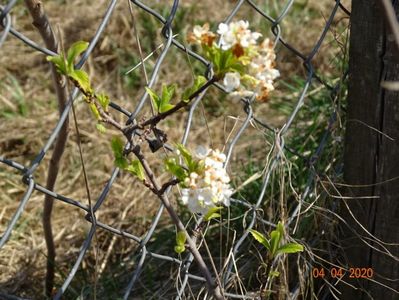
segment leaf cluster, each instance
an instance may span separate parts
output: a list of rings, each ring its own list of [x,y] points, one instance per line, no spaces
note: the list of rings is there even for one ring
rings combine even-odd
[[[105,133],[106,129],[103,124],[99,123],[102,119],[99,109],[100,106],[107,114],[109,109],[110,100],[108,96],[104,93],[96,95],[90,83],[89,75],[84,70],[76,69],[74,63],[77,57],[87,50],[89,43],[82,41],[77,41],[67,50],[67,55],[61,54],[47,57],[48,61],[53,63],[59,73],[66,76],[77,85],[84,95],[86,100],[93,115],[98,122],[96,125],[97,130],[101,133]],[[99,106],[97,106],[93,99],[98,101]]]
[[[214,46],[214,45],[210,47],[206,45],[202,45],[206,58],[212,62],[216,76],[222,79],[227,72],[237,72],[243,75],[244,71],[244,67],[243,62],[238,58],[240,57],[235,56],[232,49],[224,50],[218,47]]]
[[[255,230],[251,229],[250,232],[254,238],[266,248],[269,252],[270,259],[274,257],[279,254],[285,254],[301,252],[303,251],[303,246],[297,243],[288,243],[280,245],[282,240],[284,236],[284,230],[283,226],[281,222],[277,223],[277,228],[270,233],[270,237],[269,239],[261,233]]]
[[[204,171],[205,166],[203,161],[198,159],[193,158],[193,156],[189,150],[185,146],[181,144],[176,144],[177,151],[179,156],[183,159],[183,165],[179,163],[178,157],[172,157],[166,158],[164,162],[166,171],[167,171],[177,178],[181,183],[184,186],[184,181],[190,174],[194,172],[201,175]]]
[[[124,145],[122,140],[118,137],[114,137],[111,141],[111,146],[114,156],[114,162],[115,166],[119,168],[127,171],[139,178],[140,180],[144,180],[145,178],[145,172],[143,167],[141,163],[138,159],[136,159],[129,161],[127,157],[124,154]]]

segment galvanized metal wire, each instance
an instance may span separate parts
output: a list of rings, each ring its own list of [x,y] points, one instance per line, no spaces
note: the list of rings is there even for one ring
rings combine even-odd
[[[286,145],[285,140],[299,112],[303,106],[313,80],[321,83],[334,94],[341,83],[332,87],[318,76],[312,62],[325,40],[326,36],[339,9],[348,14],[348,10],[337,0],[317,41],[309,53],[304,53],[285,40],[282,32],[283,22],[292,9],[295,0],[288,0],[276,18],[272,17],[253,0],[239,0],[229,15],[220,21],[231,22],[243,6],[250,6],[254,14],[259,14],[265,23],[271,25],[271,32],[274,36],[275,46],[284,47],[302,61],[306,74],[305,82],[299,95],[295,106],[282,128],[274,128],[259,116],[254,115],[253,99],[242,99],[242,108],[246,116],[235,136],[230,139],[226,152],[227,158],[225,168],[230,163],[235,147],[251,122],[255,122],[260,127],[274,135],[274,152],[273,157],[263,177],[262,187],[255,203],[232,198],[232,205],[243,206],[248,210],[247,224],[243,233],[233,244],[223,273],[222,286],[226,297],[233,299],[254,299],[251,295],[239,292],[229,284],[237,275],[234,267],[235,259],[242,254],[244,242],[248,239],[249,232],[258,221],[272,226],[276,226],[264,218],[259,212],[265,200],[265,195],[273,173],[283,158],[285,151],[292,152]],[[131,273],[131,278],[121,296],[126,299],[133,295],[139,279],[149,258],[166,261],[180,269],[180,279],[175,299],[181,299],[186,292],[190,281],[204,282],[204,278],[191,267],[194,258],[191,253],[180,259],[171,250],[171,254],[167,255],[148,251],[148,246],[161,219],[164,208],[161,204],[144,237],[140,237],[134,233],[124,231],[99,221],[93,222],[90,214],[91,208],[80,199],[74,199],[47,189],[35,181],[35,173],[57,138],[61,128],[71,110],[73,103],[80,93],[76,87],[72,92],[68,103],[42,149],[37,154],[28,167],[0,155],[0,163],[20,172],[26,191],[5,231],[1,234],[0,249],[7,243],[34,190],[51,196],[56,200],[76,207],[86,213],[86,219],[91,225],[74,264],[54,299],[60,299],[73,280],[92,242],[96,231],[100,229],[133,241],[138,244],[138,255],[135,262],[135,269]],[[130,0],[135,7],[155,17],[159,22],[164,40],[164,46],[154,65],[148,84],[149,88],[154,85],[165,60],[173,46],[182,51],[203,64],[207,69],[206,75],[209,79],[212,74],[212,66],[205,58],[183,45],[174,37],[173,22],[180,5],[178,0],[174,0],[167,18],[141,1]],[[10,39],[16,38],[29,47],[46,55],[57,55],[52,51],[41,46],[39,41],[33,41],[15,29],[12,24],[13,9],[17,1],[11,0],[0,7],[0,47]],[[312,155],[308,166],[309,172],[306,187],[300,193],[300,200],[288,218],[287,229],[291,228],[313,188],[317,174],[315,170],[317,162],[327,143],[336,120],[336,112],[334,111],[317,150]],[[89,47],[75,67],[80,69],[91,55],[111,18],[117,4],[117,0],[111,0],[97,29],[90,42]],[[115,103],[111,103],[111,107],[117,112],[128,117],[127,124],[133,122],[148,103],[148,94],[144,93],[137,103],[133,111],[129,111]],[[119,172],[116,167],[112,172],[102,191],[94,203],[92,210],[94,215],[106,201]],[[195,99],[188,112],[185,129],[181,142],[185,144],[189,136],[195,112],[206,91]],[[221,90],[225,91],[221,84],[213,84]],[[293,291],[293,296],[299,291]]]

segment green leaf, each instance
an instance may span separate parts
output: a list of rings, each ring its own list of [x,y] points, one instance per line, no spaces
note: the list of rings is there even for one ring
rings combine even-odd
[[[149,95],[157,112],[159,112],[159,109],[161,104],[161,100],[159,96],[157,95],[155,91],[148,87],[145,87],[145,89]]]
[[[114,161],[114,165],[119,168],[124,170],[127,169],[128,165],[128,160],[124,157],[115,157]]]
[[[225,51],[221,51],[220,64],[220,69],[222,70],[226,70],[231,66],[234,59],[234,56],[231,50],[227,50]]]
[[[183,157],[183,158],[187,160],[191,160],[192,158],[192,156],[190,152],[183,144],[177,143],[176,146],[178,150]]]
[[[47,61],[52,62],[55,66],[58,72],[64,75],[68,74],[67,73],[66,61],[62,55],[58,55],[54,56],[48,56],[46,57]]]
[[[145,172],[143,167],[140,161],[136,159],[136,160],[131,161],[130,165],[127,166],[126,169],[128,171],[139,178],[140,180],[144,180],[145,178]]]
[[[79,86],[87,93],[92,93],[92,89],[90,83],[89,77],[87,73],[85,71],[81,70],[73,70],[67,74],[73,79],[78,82]]]
[[[284,245],[280,247],[279,247],[276,253],[276,254],[281,253],[287,254],[290,253],[294,253],[301,252],[304,250],[303,246],[297,243],[288,243]]]
[[[89,103],[90,110],[91,110],[94,116],[97,120],[101,120],[101,116],[95,104],[93,103]]]
[[[109,96],[103,93],[102,93],[98,95],[97,94],[97,98],[101,106],[104,110],[106,112],[108,112],[108,108],[110,101],[109,97],[107,97]]]
[[[261,233],[255,230],[251,229],[250,228],[250,232],[255,239],[260,243],[264,245],[267,250],[271,251],[271,247],[269,242],[265,236]]]
[[[170,104],[170,102],[174,94],[176,87],[176,85],[172,85],[168,86],[164,85],[162,87],[162,96],[158,107],[158,111],[159,113],[163,113],[168,111],[174,107],[174,105]]]
[[[184,91],[182,96],[182,100],[186,102],[187,102],[190,100],[190,96],[192,95],[201,87],[207,82],[207,79],[203,76],[200,75],[195,77],[193,85],[189,88]]]
[[[106,128],[103,124],[99,123],[96,124],[96,128],[100,133],[104,134],[106,132]]]
[[[184,245],[186,241],[186,236],[184,231],[179,231],[178,233],[177,231],[176,237],[176,241],[177,245]]]
[[[174,248],[175,252],[179,254],[185,251],[185,245],[184,247],[186,240],[186,236],[184,231],[178,231],[176,235],[176,246]]]
[[[284,227],[282,223],[281,222],[280,220],[277,225],[276,229],[280,234],[280,240],[284,235]]]
[[[214,51],[210,51],[210,58],[209,58],[212,62],[214,66],[215,70],[215,72],[219,77],[223,77],[225,73],[237,71],[241,74],[244,70],[244,66],[243,65],[240,61],[233,53],[231,49],[227,50],[224,50],[220,48],[216,48],[212,50]]]
[[[122,157],[123,155],[124,145],[122,139],[121,139],[117,136],[116,136],[111,139],[111,146],[115,157]]]
[[[165,159],[164,163],[165,165],[165,169],[179,180],[182,181],[188,176],[187,172],[183,167],[178,164],[175,158],[167,158],[169,159]]]
[[[171,100],[174,94],[176,88],[176,84],[174,84],[169,86],[165,85],[162,86],[162,102],[167,103],[169,103]]]
[[[193,172],[197,172],[198,167],[199,165],[197,164],[199,163],[194,160],[193,161],[192,155],[190,152],[184,145],[180,144],[176,144],[176,146],[182,156],[184,161],[187,166],[189,173]]]
[[[279,246],[280,240],[281,240],[281,236],[280,231],[276,230],[273,230],[270,235],[270,242],[271,250],[270,248],[271,254],[274,257]]]
[[[161,103],[159,110],[159,113],[163,113],[168,111],[172,109],[175,106],[169,103]]]
[[[204,219],[206,221],[208,221],[212,219],[219,218],[221,216],[218,212],[224,207],[214,207],[210,209],[209,209],[207,213],[205,214]]]
[[[185,250],[185,246],[183,245],[184,246],[180,246],[176,245],[174,248],[174,251],[178,254],[180,254],[184,252]]]
[[[74,61],[77,56],[78,56],[88,48],[89,42],[79,41],[71,45],[71,46],[68,51],[67,56],[67,62],[69,70],[70,71],[74,70]]]

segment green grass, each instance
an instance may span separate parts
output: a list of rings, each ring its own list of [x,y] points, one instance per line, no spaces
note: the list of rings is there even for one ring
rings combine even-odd
[[[0,93],[1,97],[0,101],[4,104],[0,106],[0,117],[8,118],[12,118],[18,116],[26,117],[28,113],[28,106],[25,97],[24,92],[18,80],[12,74],[7,74],[6,78],[0,82]]]

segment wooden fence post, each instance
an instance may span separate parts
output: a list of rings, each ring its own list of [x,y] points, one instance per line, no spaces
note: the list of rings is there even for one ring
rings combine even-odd
[[[372,268],[374,272],[373,280],[380,282],[395,290],[399,290],[399,142],[399,92],[383,89],[380,83],[384,81],[399,81],[399,53],[395,46],[392,36],[386,25],[386,18],[379,0],[353,0],[351,18],[350,57],[349,66],[350,70],[349,83],[347,123],[345,142],[344,179],[346,183],[353,186],[347,189],[346,196],[360,197],[356,199],[344,200],[359,223],[376,238],[386,243],[396,243],[397,245],[378,245],[354,219],[343,202],[342,213],[349,226],[342,227],[347,267]],[[366,279],[353,279],[346,276],[344,280],[360,289],[356,290],[341,283],[342,294],[339,299],[371,299],[399,299],[399,294],[383,286]],[[385,252],[383,246],[396,257],[391,257],[372,248],[374,247]],[[393,4],[395,11],[399,13],[399,1],[395,0]],[[370,245],[366,245],[353,231],[361,235]],[[377,197],[373,199],[360,198],[369,196]]]

